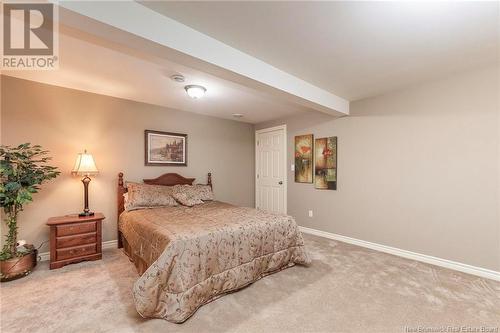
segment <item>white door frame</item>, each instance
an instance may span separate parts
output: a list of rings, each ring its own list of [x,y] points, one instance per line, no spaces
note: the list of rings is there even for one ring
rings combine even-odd
[[[288,162],[287,159],[287,128],[286,123],[282,125],[276,126],[268,128],[256,130],[255,133],[255,193],[255,207],[257,204],[257,198],[258,194],[257,189],[257,185],[258,177],[257,179],[258,161],[258,134],[282,129],[284,132],[284,153],[283,170],[284,180],[283,178],[284,198],[284,205],[285,213],[287,213],[287,194],[288,196],[287,187],[288,180],[287,167]]]

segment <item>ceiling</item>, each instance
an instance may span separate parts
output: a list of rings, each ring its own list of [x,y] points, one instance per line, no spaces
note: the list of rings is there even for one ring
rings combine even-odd
[[[388,92],[409,85],[430,80],[498,61],[499,33],[499,2],[159,2],[141,2],[146,8],[131,1],[135,6],[165,20],[166,16],[232,47],[269,64],[271,69],[280,69],[331,93],[351,101]],[[287,98],[266,86],[253,85],[253,80],[238,80],[231,70],[220,71],[212,66],[200,66],[190,55],[179,52],[168,52],[161,45],[116,28],[108,35],[102,32],[109,26],[94,21],[85,15],[68,16],[70,12],[63,12],[66,22],[82,20],[79,25],[60,26],[59,51],[60,67],[55,71],[2,71],[3,74],[54,85],[158,105],[181,110],[252,123],[257,123],[307,112],[314,112],[314,108],[297,100]],[[207,95],[201,100],[190,99],[183,89],[186,84],[201,84],[207,88]],[[186,77],[186,82],[182,84],[172,81],[169,76],[179,73]],[[117,3],[109,2],[107,10],[113,14]],[[233,118],[234,113],[244,114],[244,118]],[[156,32],[163,36],[169,35],[158,28]],[[99,12],[103,11],[104,2],[100,2]],[[304,90],[292,80],[299,91]]]
[[[351,101],[385,93],[406,86],[493,63],[498,60],[499,26],[499,2],[444,2],[439,1],[389,2],[161,2],[143,2],[143,5],[253,56],[302,79]]]
[[[306,108],[227,80],[222,79],[159,57],[129,49],[121,45],[61,25],[59,37],[59,69],[52,71],[2,71],[2,74],[44,83],[95,93],[168,107],[174,109],[251,123],[257,123],[297,114],[309,110]],[[183,86],[196,83],[207,88],[207,94],[201,99],[196,100],[187,96]],[[170,77],[174,74],[181,74],[185,76],[185,83],[174,82]],[[242,118],[233,117],[234,113],[244,114]]]

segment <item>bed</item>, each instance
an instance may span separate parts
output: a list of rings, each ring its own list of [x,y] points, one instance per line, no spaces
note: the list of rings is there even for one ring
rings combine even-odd
[[[161,318],[176,323],[182,323],[195,313],[199,307],[224,295],[247,286],[265,276],[297,264],[307,265],[311,262],[306,252],[302,236],[293,218],[286,215],[269,213],[248,207],[240,207],[217,201],[207,201],[192,207],[178,206],[124,211],[124,195],[127,191],[123,178],[120,172],[118,182],[118,244],[134,263],[140,275],[133,288],[133,296],[138,313],[145,318]],[[192,185],[195,180],[173,173],[167,173],[155,179],[144,179],[145,184],[169,186],[182,185]],[[211,174],[208,174],[208,187],[213,188]]]

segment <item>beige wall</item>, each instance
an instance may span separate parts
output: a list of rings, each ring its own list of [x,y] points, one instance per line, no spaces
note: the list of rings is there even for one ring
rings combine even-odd
[[[498,201],[499,87],[497,67],[492,67],[405,89],[387,95],[351,103],[351,116],[334,120],[321,114],[303,116],[261,124],[255,128],[263,128],[283,123],[288,125],[288,170],[293,162],[293,139],[295,135],[313,133],[315,137],[338,136],[338,191],[315,190],[313,185],[294,183],[293,172],[288,171],[288,213],[296,217],[300,225],[368,241],[500,271],[500,221],[498,215]],[[314,217],[308,218],[308,209],[313,209]]]
[[[288,163],[293,164],[293,136],[312,132],[317,137],[336,135],[339,141],[339,179],[337,191],[316,191],[312,185],[294,183],[292,171],[288,173],[288,209],[301,225],[360,239],[500,271],[499,172],[499,85],[497,68],[488,68],[409,88],[390,94],[351,103],[351,116],[337,119],[320,114],[311,114],[260,124],[255,128],[262,128],[283,123],[288,125]],[[93,153],[101,173],[90,184],[90,208],[105,213],[104,240],[115,240],[116,226],[116,173],[124,171],[127,179],[136,181],[171,171],[194,177],[204,183],[207,171],[213,171],[216,195],[219,199],[241,205],[254,206],[254,167],[253,130],[251,125],[167,109],[161,107],[20,80],[1,76],[1,144],[16,144],[27,141],[40,144],[50,150],[62,174],[58,179],[46,185],[22,214],[20,220],[20,236],[37,244],[49,238],[44,222],[49,216],[73,213],[81,209],[83,192],[81,182],[69,174],[77,152],[87,148]],[[144,167],[143,129],[183,132],[189,134],[188,167]],[[309,209],[314,211],[313,219],[306,216]]]
[[[196,177],[198,182],[206,182],[206,175],[210,170],[213,174],[214,190],[218,199],[240,205],[254,206],[254,140],[253,125],[173,110],[157,106],[21,80],[2,75],[1,90],[2,97],[1,124],[1,144],[13,145],[25,142],[36,143],[51,151],[53,163],[62,173],[60,177],[44,186],[32,203],[20,215],[20,237],[37,245],[48,239],[48,229],[44,224],[49,216],[77,213],[82,209],[83,187],[78,178],[69,175],[77,153],[86,148],[93,154],[100,172],[90,183],[90,208],[102,212],[107,216],[104,226],[103,240],[116,240],[116,189],[118,172],[123,171],[127,180],[139,181],[143,178],[152,178],[167,172],[177,172],[185,176]],[[188,133],[188,167],[144,167],[144,129]]]

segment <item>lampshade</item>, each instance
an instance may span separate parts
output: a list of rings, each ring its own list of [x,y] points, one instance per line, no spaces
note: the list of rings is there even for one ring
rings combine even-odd
[[[72,174],[79,175],[95,175],[99,172],[96,166],[92,155],[90,154],[85,150],[83,153],[79,153],[76,160],[75,165],[72,171]]]

